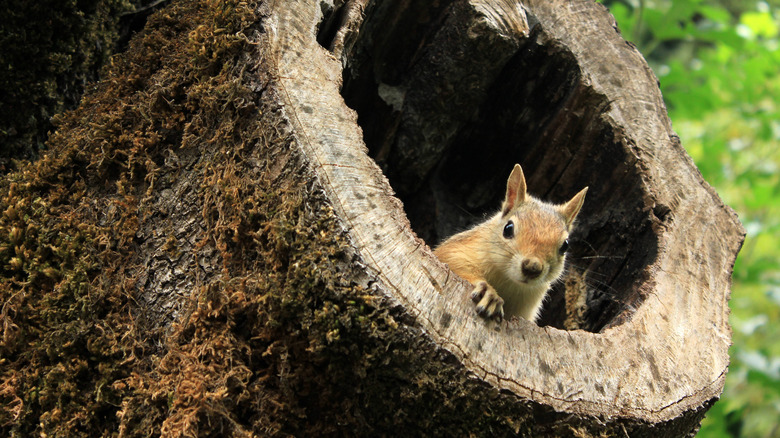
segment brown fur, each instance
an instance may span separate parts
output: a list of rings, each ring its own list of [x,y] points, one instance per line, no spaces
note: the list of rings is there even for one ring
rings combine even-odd
[[[524,176],[519,165],[515,165],[507,183],[507,192],[501,211],[486,221],[468,230],[450,237],[435,250],[435,254],[457,274],[474,285],[472,298],[477,304],[477,312],[486,317],[504,318],[505,311],[508,316],[521,316],[535,322],[547,290],[562,275],[565,256],[558,251],[567,238],[577,214],[582,206],[587,188],[581,191],[565,204],[559,206],[543,202],[527,194]],[[524,263],[542,267],[538,277],[532,277],[523,267]],[[504,237],[504,228],[510,220],[514,226],[514,235],[508,239]]]

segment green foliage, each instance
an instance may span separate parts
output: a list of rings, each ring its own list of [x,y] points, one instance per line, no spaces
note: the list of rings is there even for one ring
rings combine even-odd
[[[708,413],[699,436],[778,437],[780,432],[780,324],[780,268],[780,152],[778,148],[780,137],[780,8],[778,3],[683,0],[637,0],[607,4],[626,38],[634,42],[655,70],[676,131],[706,180],[715,187],[725,202],[737,211],[749,234],[734,269],[730,320],[734,330],[731,365],[722,399]]]

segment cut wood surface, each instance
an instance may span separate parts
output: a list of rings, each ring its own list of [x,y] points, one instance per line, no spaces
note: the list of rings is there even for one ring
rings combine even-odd
[[[728,309],[731,269],[744,235],[737,219],[701,177],[672,130],[655,77],[637,50],[621,38],[613,19],[602,6],[586,1],[497,1],[441,2],[425,7],[393,2],[349,2],[341,8],[359,7],[363,14],[345,14],[342,51],[330,52],[317,33],[328,19],[318,1],[286,0],[270,4],[268,52],[275,66],[276,86],[296,140],[343,223],[365,269],[376,277],[375,289],[405,309],[424,333],[490,386],[562,412],[610,420],[625,417],[657,426],[683,417],[675,431],[695,429],[710,403],[721,394],[727,369],[729,340]],[[516,320],[495,324],[476,317],[468,286],[432,255],[430,238],[446,237],[447,226],[412,229],[403,206],[418,211],[426,205],[440,215],[453,210],[447,202],[460,193],[453,180],[472,181],[471,189],[489,194],[472,206],[497,209],[501,191],[490,192],[517,160],[527,169],[530,191],[555,202],[567,199],[583,186],[591,186],[578,226],[572,271],[584,277],[601,275],[587,290],[587,302],[599,310],[585,313],[589,330],[568,330]],[[388,103],[381,113],[360,112],[382,103]],[[433,223],[456,223],[469,219],[434,218]],[[547,321],[563,320],[561,306]],[[508,104],[495,97],[504,94],[516,99]],[[374,87],[375,97],[359,96]],[[551,304],[563,302],[561,290]],[[404,202],[395,197],[391,182]]]

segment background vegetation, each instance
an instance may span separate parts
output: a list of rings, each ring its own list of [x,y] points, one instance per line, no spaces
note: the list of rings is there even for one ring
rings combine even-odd
[[[614,15],[625,38],[635,43],[656,72],[675,130],[707,181],[715,187],[725,202],[736,210],[747,230],[747,237],[734,269],[730,321],[734,330],[730,369],[722,398],[709,412],[700,432],[699,437],[780,437],[780,275],[780,128],[780,1],[697,0],[627,0],[604,2]]]

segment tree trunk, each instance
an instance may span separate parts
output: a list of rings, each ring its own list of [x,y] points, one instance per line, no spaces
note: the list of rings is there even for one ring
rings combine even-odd
[[[704,182],[671,128],[655,78],[639,53],[621,38],[608,11],[591,1],[482,0],[429,2],[271,0],[263,2],[179,2],[159,13],[76,111],[62,119],[47,156],[2,183],[3,327],[0,397],[9,408],[0,418],[3,434],[96,435],[113,430],[126,437],[146,434],[220,436],[288,435],[681,436],[691,435],[724,386],[730,340],[727,305],[732,265],[745,235],[735,215]],[[429,247],[498,207],[513,163],[522,163],[531,193],[561,203],[585,186],[590,187],[573,236],[566,277],[551,293],[538,326],[525,320],[487,321],[475,315],[469,285],[436,259]]]
[[[268,46],[276,60],[283,107],[300,146],[344,226],[361,262],[377,277],[376,288],[404,308],[428,338],[489,387],[548,414],[531,417],[527,424],[557,422],[594,430],[620,422],[632,435],[683,435],[696,430],[705,410],[721,393],[727,368],[730,337],[727,305],[732,264],[744,234],[736,218],[701,177],[671,129],[655,76],[635,48],[620,37],[614,20],[602,6],[590,2],[481,0],[408,4],[352,0],[323,14],[314,2],[278,2],[272,11],[273,33]],[[562,202],[586,185],[591,187],[575,236],[573,256],[567,280],[546,306],[541,328],[522,320],[495,325],[476,318],[467,285],[433,257],[428,246],[499,206],[505,179],[515,161],[530,170],[529,188],[545,198]],[[379,163],[404,205],[399,204],[375,163]]]

